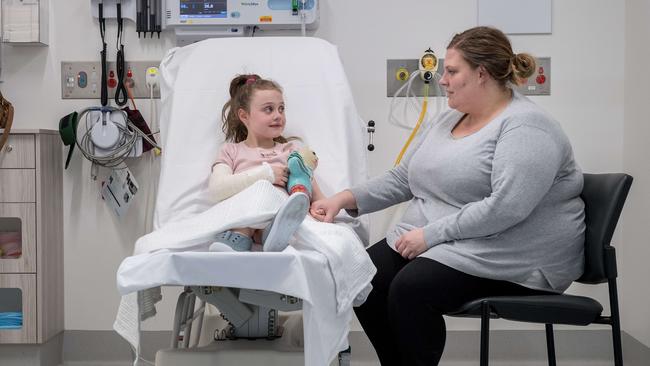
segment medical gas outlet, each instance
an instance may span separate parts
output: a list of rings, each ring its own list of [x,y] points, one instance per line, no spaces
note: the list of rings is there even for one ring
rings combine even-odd
[[[408,70],[407,69],[402,67],[398,69],[396,75],[396,79],[400,81],[405,81],[409,78],[410,74]]]

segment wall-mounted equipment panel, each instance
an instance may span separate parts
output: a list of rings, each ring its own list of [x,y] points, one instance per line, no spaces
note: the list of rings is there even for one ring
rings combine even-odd
[[[228,26],[252,26],[256,25],[262,28],[291,29],[299,29],[304,19],[305,24],[310,28],[316,25],[318,18],[318,0],[266,0],[250,1],[228,0],[165,0],[165,26],[205,26],[209,25]]]
[[[258,0],[252,1],[230,0],[121,0],[121,13],[123,18],[133,20],[136,24],[136,32],[146,38],[148,32],[152,38],[155,32],[160,37],[160,32],[170,28],[176,35],[178,45],[190,44],[210,37],[232,37],[250,35],[257,30],[285,29],[303,30],[315,30],[318,26],[320,0]],[[116,18],[116,0],[90,0],[92,17],[99,17],[98,4],[102,3],[104,18]]]
[[[302,29],[303,35],[308,30],[316,29],[318,25],[318,12],[320,0],[265,0],[251,1],[229,0],[165,0],[165,10],[163,24],[165,28],[173,28],[177,39],[176,43],[180,46],[193,43],[210,37],[230,37],[250,35],[257,29],[265,30],[270,29]]]
[[[85,62],[64,62],[61,62],[61,93],[62,99],[99,99],[101,95],[101,62],[97,61]],[[159,61],[139,61],[127,62],[125,63],[125,85],[130,86],[132,94],[134,98],[150,98],[151,91],[146,84],[146,70],[150,67],[159,67]],[[109,99],[114,98],[115,93],[118,82],[116,66],[115,62],[108,62],[108,72],[107,77],[108,95]],[[154,98],[160,98],[160,92],[159,88],[154,88],[153,94]]]
[[[527,79],[525,84],[517,87],[518,91],[525,95],[551,95],[551,57],[541,57],[536,59],[536,69],[532,76]]]
[[[387,60],[387,97],[393,97],[402,86],[407,83],[413,72],[414,73],[419,73],[419,68],[418,64],[419,60],[415,59],[400,59],[390,60]],[[417,77],[412,81],[411,90],[415,96],[422,97],[424,96],[424,88],[425,84],[422,78]],[[446,94],[441,86],[439,90],[441,94],[435,95],[434,92],[436,89],[435,84],[434,87],[430,87],[428,95],[429,97],[436,96],[445,96]],[[439,58],[438,61],[437,74],[442,75],[444,68],[444,59]],[[437,83],[439,79],[437,76],[433,82]],[[404,96],[403,94],[399,96]]]
[[[536,59],[537,64],[536,69],[533,75],[527,79],[524,85],[518,86],[514,89],[525,95],[550,95],[551,91],[551,57],[541,57]],[[387,97],[393,97],[398,90],[406,83],[413,72],[418,72],[418,59],[396,59],[394,60],[387,60]],[[411,89],[415,96],[424,97],[424,81],[420,78],[416,78],[412,83]],[[442,76],[444,69],[444,59],[438,59],[438,66],[437,73]],[[433,91],[436,88],[429,88],[429,97],[434,96]],[[442,87],[440,96],[446,95]]]

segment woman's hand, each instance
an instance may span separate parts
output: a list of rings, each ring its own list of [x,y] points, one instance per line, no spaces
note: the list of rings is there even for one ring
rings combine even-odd
[[[395,248],[400,254],[403,257],[410,260],[413,259],[428,249],[424,239],[424,233],[422,228],[418,228],[408,232],[404,234],[397,240],[395,244]]]
[[[315,201],[311,204],[310,210],[309,212],[316,220],[331,223],[342,207],[338,203],[335,196],[334,197],[326,198]]]
[[[277,186],[283,187],[287,187],[286,186],[288,179],[288,169],[286,166],[280,165],[272,165],[274,164],[270,165],[273,171],[274,179],[273,184]]]
[[[314,201],[311,205],[310,209],[310,213],[316,220],[330,223],[333,222],[334,218],[342,208],[349,209],[357,209],[356,200],[353,195],[349,190],[344,190],[331,197]]]

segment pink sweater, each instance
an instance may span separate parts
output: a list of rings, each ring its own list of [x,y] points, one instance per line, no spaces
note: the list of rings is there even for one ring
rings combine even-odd
[[[222,163],[226,164],[232,169],[234,174],[236,174],[258,166],[265,162],[271,165],[281,165],[286,167],[288,155],[299,148],[294,140],[286,143],[276,143],[274,147],[269,149],[259,148],[258,147],[252,148],[248,146],[243,142],[235,143],[223,143],[217,159],[214,165]]]

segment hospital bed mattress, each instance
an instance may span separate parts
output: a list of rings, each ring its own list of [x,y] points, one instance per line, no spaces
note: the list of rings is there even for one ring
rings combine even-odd
[[[270,290],[307,300],[311,299],[310,292],[304,273],[300,269],[304,267],[304,261],[308,261],[310,267],[320,267],[325,273],[328,269],[325,257],[314,252],[307,256],[298,253],[290,247],[281,252],[176,252],[165,250],[133,256],[125,259],[119,268],[117,281],[119,291],[123,294],[163,285],[211,285],[215,286]]]

